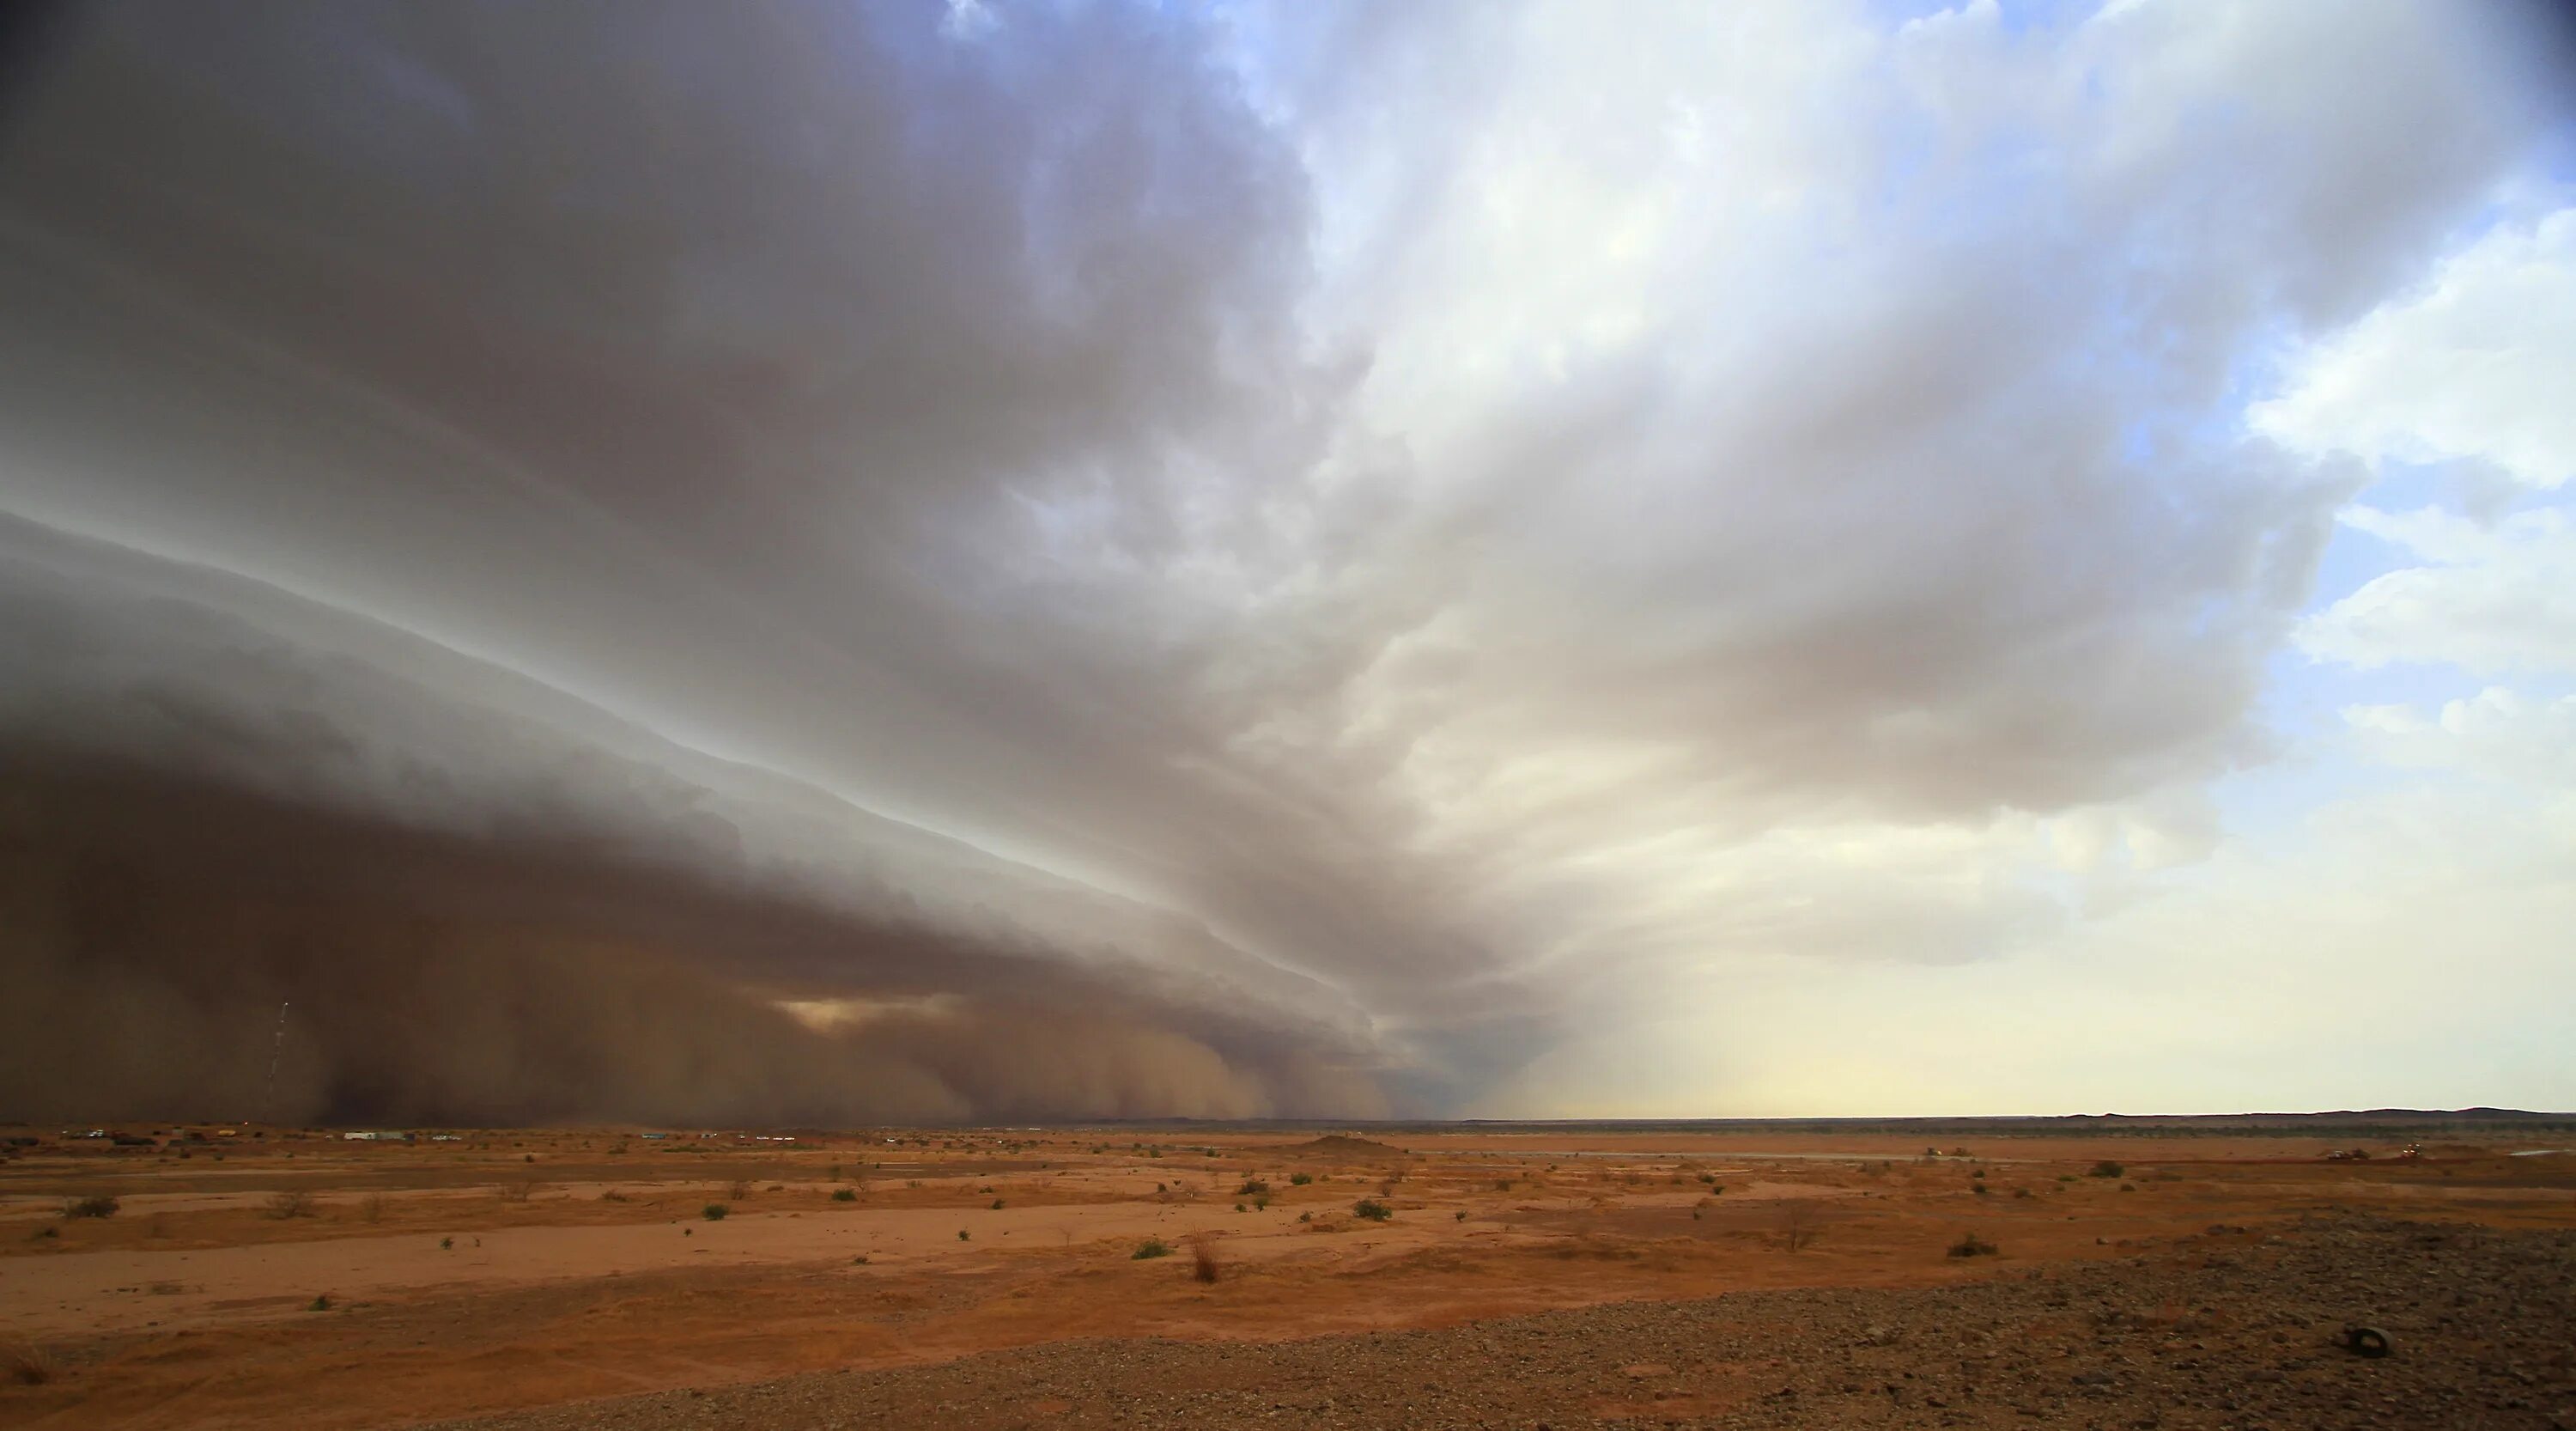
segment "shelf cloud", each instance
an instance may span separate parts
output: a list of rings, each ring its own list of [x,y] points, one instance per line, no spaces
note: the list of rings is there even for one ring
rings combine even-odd
[[[1480,6],[140,4],[72,8],[31,34],[0,122],[0,762],[9,786],[8,977],[46,1032],[0,1056],[0,1102],[64,1118],[168,1107],[334,1119],[868,1121],[1073,1116],[1340,1117],[1616,1106],[1619,1078],[1540,1088],[1552,1051],[1599,1047],[1685,990],[1710,1041],[1729,1036],[1728,977],[1791,968],[1871,983],[2066,948],[2206,860],[2231,829],[2227,790],[2311,737],[2280,715],[2285,652],[2362,665],[2360,641],[2548,670],[2468,600],[2484,570],[2397,572],[2320,610],[2337,543],[2377,521],[2421,549],[2442,523],[2352,506],[2396,457],[2488,456],[2527,502],[2562,479],[2525,368],[2458,396],[2398,338],[2424,328],[2500,344],[2480,291],[2561,292],[2567,227],[2538,177],[2564,125],[2544,11],[2385,2],[2332,8],[2125,2],[2032,17],[1997,8]],[[2518,553],[2513,580],[2551,588],[2561,516],[2523,511],[2471,542]],[[2413,392],[2364,424],[2354,393]]]

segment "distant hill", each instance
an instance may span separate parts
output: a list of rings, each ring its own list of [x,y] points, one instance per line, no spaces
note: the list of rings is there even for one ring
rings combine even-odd
[[[1331,1134],[1279,1149],[1283,1153],[1311,1156],[1351,1158],[1377,1158],[1406,1156],[1405,1150],[1372,1140],[1340,1134]]]

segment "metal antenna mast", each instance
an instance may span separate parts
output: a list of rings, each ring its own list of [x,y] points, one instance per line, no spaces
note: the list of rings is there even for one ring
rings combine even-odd
[[[273,1041],[271,1063],[269,1067],[260,1115],[260,1122],[266,1124],[270,1122],[273,1109],[275,1082],[282,1049],[288,1011],[291,1001],[282,1001]]]

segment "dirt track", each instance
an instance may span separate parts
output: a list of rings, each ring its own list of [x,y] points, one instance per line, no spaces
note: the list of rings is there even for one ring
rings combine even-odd
[[[1674,1304],[1633,1303],[1416,1331],[1257,1344],[1092,1341],[981,1355],[934,1367],[811,1376],[710,1392],[665,1393],[461,1424],[479,1431],[569,1431],[573,1428],[1096,1427],[1556,1427],[1621,1424],[1762,1428],[1920,1426],[2527,1428],[2576,1428],[2576,1232],[2509,1232],[2374,1220],[2312,1221],[2265,1236],[2220,1232],[2154,1258],[2023,1272],[1941,1289],[1756,1291]],[[2392,1334],[2395,1354],[2368,1360],[2338,1346],[2335,1334],[2358,1318]]]

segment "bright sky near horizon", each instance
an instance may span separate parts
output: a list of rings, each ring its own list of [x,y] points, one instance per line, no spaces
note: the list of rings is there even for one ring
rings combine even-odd
[[[604,986],[668,965],[729,1022],[704,1045],[727,1117],[1353,1113],[1689,1117],[2576,1105],[2576,49],[2548,6],[2401,1],[1911,5],[1059,3],[831,6],[127,5],[79,12],[0,120],[0,748],[20,770],[104,760],[565,867],[567,887],[649,865],[697,904],[629,926],[495,895],[512,930],[550,921]],[[306,1107],[616,1113],[642,1076],[604,1023],[570,1063],[525,1054],[560,1031],[496,1021],[469,1076],[439,1039],[314,1051]],[[223,953],[105,953],[68,917],[1,949],[87,1038],[140,1044],[204,961],[237,961],[264,998],[318,976],[250,935]],[[0,1057],[0,1089],[44,1107],[87,1105]],[[476,951],[476,879],[460,872],[437,913]],[[446,955],[353,941],[370,981]]]

